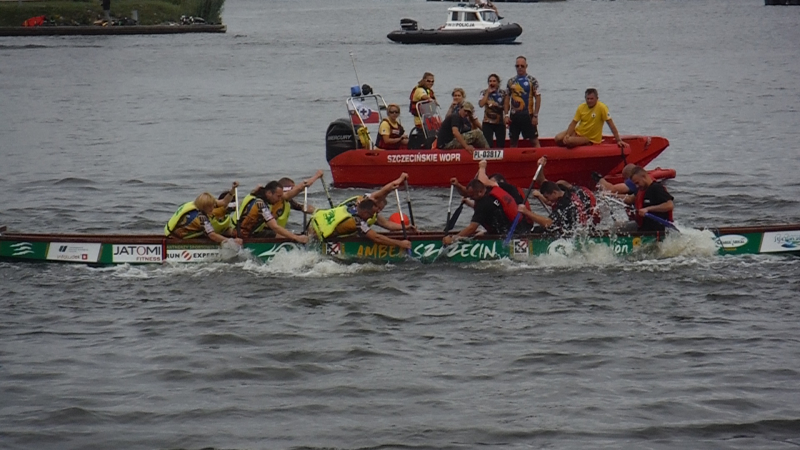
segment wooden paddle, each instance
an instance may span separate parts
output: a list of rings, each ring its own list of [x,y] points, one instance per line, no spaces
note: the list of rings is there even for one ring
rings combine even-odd
[[[238,188],[237,186],[234,190],[235,203],[236,211],[237,225],[238,223],[240,218],[239,203]]]
[[[447,232],[447,224],[449,224],[451,218],[452,208],[452,203],[454,191],[454,185],[451,184],[451,186],[449,200],[447,212],[447,216],[445,230],[443,231]]]
[[[320,179],[326,194],[329,204],[331,208],[335,208],[331,198],[327,184],[326,184],[323,176],[321,176]]]
[[[503,246],[508,247],[511,240],[514,232],[517,226],[521,219],[522,213],[518,212],[512,224],[506,237],[503,242]],[[534,185],[541,172],[543,165],[539,164],[531,183],[529,187],[523,200],[527,199],[530,195],[534,187]]]
[[[308,186],[304,187],[304,193],[303,214],[303,233],[304,235],[307,231],[307,225],[308,227],[307,218],[307,200]]]
[[[400,222],[403,235],[403,240],[407,240],[408,238],[404,217],[401,206],[398,189],[395,189],[396,199],[397,203],[398,211],[400,215]],[[408,256],[411,257],[411,249],[408,249],[407,252]]]
[[[405,185],[406,196],[407,200],[407,204],[409,211],[410,225],[415,227],[415,222],[413,214],[412,206],[410,196],[409,185],[406,177],[404,181]]]

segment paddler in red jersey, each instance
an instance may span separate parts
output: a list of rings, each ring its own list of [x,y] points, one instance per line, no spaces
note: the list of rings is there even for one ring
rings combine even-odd
[[[466,187],[467,197],[473,201],[474,212],[469,225],[454,236],[448,235],[443,238],[443,243],[447,246],[462,237],[469,237],[475,235],[481,225],[489,234],[502,234],[507,233],[517,214],[517,203],[507,192],[498,186],[487,186],[477,179],[473,179]]]

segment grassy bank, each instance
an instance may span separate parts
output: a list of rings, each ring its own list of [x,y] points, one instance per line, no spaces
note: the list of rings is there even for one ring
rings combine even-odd
[[[154,25],[171,22],[179,22],[181,15],[201,17],[209,23],[222,23],[221,16],[224,0],[112,0],[110,10],[112,18],[131,17],[133,9],[138,11],[139,25]],[[25,20],[32,17],[45,15],[59,25],[90,25],[95,21],[104,16],[100,0],[77,1],[46,1],[0,2],[0,26],[21,26]]]

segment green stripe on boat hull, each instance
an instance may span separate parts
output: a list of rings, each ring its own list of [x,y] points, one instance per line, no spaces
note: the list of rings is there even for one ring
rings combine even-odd
[[[230,252],[207,240],[173,240],[154,235],[6,234],[0,234],[0,258],[11,261],[53,261],[103,265],[120,264],[143,264],[182,263],[217,261]],[[503,259],[522,260],[549,255],[567,255],[586,253],[599,247],[621,256],[657,249],[662,236],[656,234],[604,235],[569,239],[532,235],[512,240],[508,247],[503,246],[502,236],[491,236],[468,240],[461,240],[450,246],[442,246],[442,233],[421,233],[410,237],[412,244],[411,258],[425,263],[438,262],[466,263]],[[280,239],[257,239],[246,242],[245,247],[253,257],[263,261],[270,261],[280,254],[304,249],[341,260],[364,260],[388,262],[400,262],[410,258],[406,252],[396,247],[376,244],[369,240],[357,238],[346,238],[336,242],[316,243],[306,247]],[[713,230],[710,245],[715,245],[719,255],[765,254],[789,254],[800,255],[800,224],[775,226],[724,228]]]

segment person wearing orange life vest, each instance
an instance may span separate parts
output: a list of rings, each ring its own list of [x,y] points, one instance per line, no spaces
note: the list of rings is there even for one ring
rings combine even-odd
[[[425,72],[422,78],[412,90],[409,97],[410,102],[409,107],[409,111],[414,117],[415,126],[422,128],[422,120],[417,109],[417,103],[424,101],[431,100],[436,101],[435,93],[432,88],[435,81],[433,73]]]
[[[383,119],[380,124],[376,145],[376,149],[391,150],[399,149],[408,144],[408,137],[399,121],[400,107],[393,103],[388,105],[387,110],[388,117]]]
[[[635,195],[628,195],[625,199],[625,203],[636,206],[636,220],[639,231],[654,231],[665,232],[665,226],[660,223],[645,216],[649,213],[671,222],[673,221],[672,215],[674,207],[673,196],[669,194],[662,184],[653,180],[646,170],[640,167],[631,174],[631,179],[637,187],[637,191]]]
[[[473,179],[466,187],[467,197],[473,201],[474,212],[469,225],[454,236],[450,235],[443,237],[443,243],[448,246],[460,238],[474,236],[478,230],[481,225],[489,234],[502,234],[507,233],[518,212],[518,207],[516,202],[508,193],[498,186],[487,186],[477,179]]]

